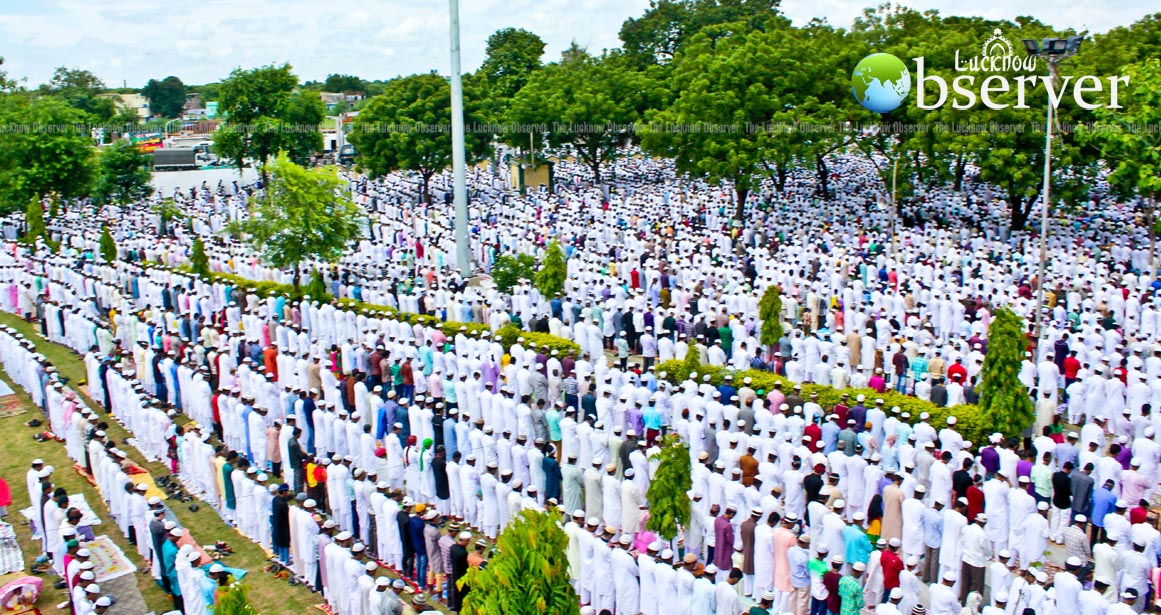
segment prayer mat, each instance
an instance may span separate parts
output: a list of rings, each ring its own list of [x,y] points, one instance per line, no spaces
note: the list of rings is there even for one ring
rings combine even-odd
[[[127,575],[132,574],[136,571],[136,566],[130,561],[122,550],[106,535],[101,535],[91,542],[83,544],[91,553],[90,561],[94,561],[94,571],[97,583],[101,583]]]
[[[330,605],[324,603],[315,605],[313,607],[324,613],[328,615],[335,615],[335,612]]]
[[[25,404],[15,395],[6,395],[0,398],[0,418],[6,418],[19,415],[26,412]]]
[[[133,473],[129,474],[129,480],[136,484],[143,483],[147,485],[147,489],[145,496],[147,500],[154,496],[158,497],[163,501],[168,499],[167,494],[157,486],[151,474],[142,469],[140,473]]]

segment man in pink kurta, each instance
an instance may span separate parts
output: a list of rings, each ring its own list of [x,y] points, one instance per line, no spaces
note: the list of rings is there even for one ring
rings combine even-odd
[[[778,594],[774,605],[784,604],[787,596],[794,590],[791,583],[790,566],[788,555],[789,549],[797,544],[797,535],[789,528],[789,523],[784,520],[782,525],[774,531],[773,539],[774,547],[774,588]]]

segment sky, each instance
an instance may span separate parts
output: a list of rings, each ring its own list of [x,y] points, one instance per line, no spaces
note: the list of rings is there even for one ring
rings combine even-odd
[[[189,85],[218,81],[235,69],[290,62],[301,81],[321,80],[331,73],[353,74],[372,80],[434,70],[449,73],[449,21],[447,0],[0,0],[0,56],[10,77],[26,78],[28,87],[48,81],[57,65],[90,69],[110,87],[141,87],[150,79],[176,75]],[[554,61],[573,40],[592,51],[619,46],[617,34],[625,18],[642,15],[650,0],[462,0],[461,5],[461,42],[464,73],[475,70],[483,59],[487,36],[503,27],[521,27],[539,34],[547,43],[545,61]],[[1062,0],[1052,3],[1021,3],[1008,0],[906,0],[901,3],[921,10],[936,9],[942,14],[976,15],[999,20],[1027,13],[1057,27],[1100,32],[1138,20],[1156,8],[1155,0]],[[783,0],[782,9],[797,25],[822,16],[836,26],[845,27],[877,0]]]

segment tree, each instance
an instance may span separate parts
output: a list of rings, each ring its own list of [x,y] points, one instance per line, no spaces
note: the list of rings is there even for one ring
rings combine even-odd
[[[541,295],[547,299],[551,298],[562,292],[567,275],[567,264],[562,248],[556,240],[550,242],[546,249],[540,269],[535,276],[534,282]]]
[[[194,241],[190,258],[190,266],[192,272],[204,278],[208,278],[211,272],[208,258],[202,238],[199,235]]]
[[[292,92],[297,86],[297,78],[292,74],[290,64],[266,66],[249,70],[236,69],[220,85],[219,112],[227,118],[226,124],[214,132],[214,148],[220,155],[233,160],[238,168],[243,168],[245,158],[251,158],[260,166],[265,167],[266,161],[283,149],[290,150],[293,158],[302,159],[301,148],[310,144],[297,138],[304,132],[314,132],[303,126],[293,126],[287,131],[285,124],[291,124],[298,114],[308,112],[306,118],[321,117],[326,112],[308,108],[314,104],[311,100],[321,101],[316,93],[292,102]],[[317,144],[321,147],[321,135]],[[263,169],[264,179],[268,173]]]
[[[534,276],[536,268],[536,261],[533,256],[526,254],[502,254],[496,258],[490,273],[498,289],[502,292],[507,292],[523,279],[530,279]]]
[[[451,166],[452,150],[450,129],[451,115],[450,84],[437,74],[423,74],[399,78],[388,83],[383,94],[371,99],[357,117],[348,139],[356,148],[362,166],[375,177],[399,170],[414,171],[421,177],[421,201],[429,201],[428,185],[431,177]],[[464,136],[468,165],[488,156],[490,136],[470,131]],[[465,123],[475,122],[471,100],[465,100]]]
[[[542,65],[541,60],[546,44],[538,35],[527,30],[516,28],[504,28],[494,33],[488,38],[485,59],[480,68],[479,73],[493,84],[492,95],[501,98],[509,98],[515,95],[527,82],[531,74],[540,69]]]
[[[365,92],[366,88],[366,84],[361,78],[351,75],[332,74],[327,76],[322,86],[322,91],[334,93],[344,93]]]
[[[1011,436],[1019,436],[1034,420],[1034,408],[1028,391],[1018,378],[1028,342],[1024,329],[1023,320],[1005,306],[997,309],[988,330],[987,341],[987,351],[976,390],[979,394],[979,404],[982,424],[993,425],[996,431]]]
[[[160,81],[150,79],[140,93],[149,99],[150,112],[154,115],[164,118],[176,118],[181,116],[183,111],[186,100],[187,89],[183,82],[177,76],[169,76]]]
[[[585,54],[548,65],[534,74],[511,102],[506,115],[508,123],[515,125],[553,127],[547,135],[548,145],[554,147],[565,145],[574,147],[581,160],[590,167],[597,182],[601,181],[600,164],[614,160],[616,149],[628,140],[631,126],[640,119],[639,109],[658,94],[656,85],[642,72],[634,70],[615,56],[592,57]],[[529,143],[529,131],[503,135],[504,140],[513,146],[523,147]]]
[[[107,262],[112,262],[116,260],[118,251],[115,241],[106,225],[102,225],[102,229],[99,239],[99,249],[101,257]]]
[[[362,235],[363,212],[345,193],[346,184],[332,168],[305,169],[293,163],[285,154],[280,154],[270,166],[270,182],[261,195],[252,198],[250,217],[242,223],[242,229],[248,236],[250,245],[269,265],[280,268],[293,267],[295,289],[299,287],[300,265],[304,260],[315,259],[331,263],[339,261],[348,243]]]
[[[98,203],[108,203],[125,204],[147,198],[153,191],[151,184],[150,157],[142,152],[137,146],[122,139],[101,149],[98,159],[98,174],[93,196]]]
[[[841,123],[850,104],[849,82],[837,76],[832,63],[842,64],[858,54],[858,48],[841,32],[817,22],[803,29],[794,29],[786,18],[766,20],[764,30],[750,29],[744,22],[709,26],[693,37],[674,61],[668,89],[677,96],[669,107],[648,114],[641,146],[652,153],[674,158],[678,170],[716,184],[731,183],[735,196],[734,219],[743,219],[747,198],[765,174],[771,176],[781,188],[793,163],[803,158],[822,168],[825,156],[842,144],[842,134],[828,135],[820,131],[809,135],[793,128],[796,123]],[[827,62],[800,61],[804,58],[825,57]],[[755,57],[767,58],[762,62],[753,62]]]
[[[464,599],[460,613],[464,615],[537,615],[548,613],[556,615],[579,615],[579,600],[570,582],[567,556],[568,538],[560,526],[559,514],[533,510],[522,510],[498,537],[495,554],[484,569],[472,568],[459,583],[460,588],[471,588]]]
[[[782,304],[779,287],[772,284],[765,289],[759,301],[759,318],[761,322],[760,343],[767,347],[769,353],[773,346],[779,343],[784,333],[782,318]]]
[[[116,114],[115,102],[110,98],[102,95],[106,89],[104,83],[90,71],[82,69],[70,69],[62,66],[57,68],[49,83],[40,85],[40,90],[42,94],[60,97],[70,105],[90,115],[103,122],[111,120]]]
[[[330,294],[327,290],[326,283],[320,271],[316,268],[312,273],[310,280],[303,294],[322,303],[329,303]]]
[[[290,95],[282,120],[290,129],[282,131],[281,147],[285,150],[293,161],[299,164],[307,164],[312,156],[323,149],[323,138],[320,130],[308,128],[320,126],[326,116],[326,111],[319,92],[301,91]]]
[[[700,353],[695,342],[688,345],[686,355],[683,360],[684,369],[687,375],[693,373],[699,372],[701,369]]]
[[[183,214],[182,211],[170,198],[157,204],[152,208],[152,212],[157,215],[160,222],[159,229],[159,233],[164,236],[170,234],[173,230],[169,224]]]
[[[35,243],[36,239],[42,237],[47,240],[48,238],[43,206],[39,200],[34,199],[29,201],[25,212],[26,224],[26,231],[22,241],[30,244]]]
[[[0,213],[8,213],[27,206],[29,200],[39,200],[51,194],[56,200],[88,196],[96,168],[92,137],[82,128],[86,123],[85,113],[71,106],[61,99],[53,96],[33,96],[16,94],[0,96],[0,124],[15,126],[52,126],[77,128],[47,131],[0,131],[0,202]]]
[[[645,528],[657,533],[663,539],[671,541],[676,537],[681,529],[689,525],[691,514],[691,503],[687,493],[692,487],[691,464],[689,446],[674,433],[663,438],[660,450],[649,458],[658,462],[657,470],[648,488],[647,499],[650,505],[650,515]]]
[[[623,24],[619,35],[626,53],[637,65],[663,64],[671,61],[691,38],[706,27],[719,24],[742,21],[754,26],[761,26],[767,19],[778,16],[779,0],[651,0],[649,9],[639,18],[630,18]]]
[[[3,92],[15,89],[17,85],[16,81],[9,79],[6,72],[0,69],[0,92]],[[0,57],[0,66],[2,66],[4,62],[3,57]]]
[[[1123,109],[1116,110],[1103,108],[1096,110],[1099,121],[1091,131],[1082,132],[1082,139],[1094,142],[1101,148],[1101,154],[1111,171],[1107,181],[1125,195],[1135,194],[1148,198],[1145,223],[1149,234],[1152,269],[1156,269],[1156,230],[1155,215],[1157,194],[1161,191],[1161,133],[1139,127],[1161,125],[1161,61],[1155,58],[1123,68],[1130,80],[1124,95],[1132,102]]]

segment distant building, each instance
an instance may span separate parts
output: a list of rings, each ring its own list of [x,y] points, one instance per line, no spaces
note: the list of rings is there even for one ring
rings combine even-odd
[[[186,101],[183,107],[183,114],[189,113],[190,111],[203,108],[201,97],[199,93],[194,92],[186,95]]]
[[[119,109],[130,109],[134,110],[140,119],[146,119],[150,117],[149,100],[148,98],[139,94],[108,94],[103,96],[111,98]]]
[[[320,97],[328,112],[334,111],[340,104],[345,103],[352,106],[354,103],[362,100],[366,97],[364,92],[347,92],[339,93],[321,92]]]
[[[218,114],[218,101],[209,101],[205,103],[205,107],[206,111],[205,116],[208,119],[216,119]]]

